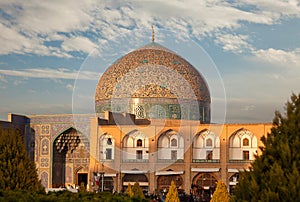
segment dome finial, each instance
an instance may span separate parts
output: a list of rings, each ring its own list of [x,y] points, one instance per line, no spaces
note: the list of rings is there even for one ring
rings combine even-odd
[[[154,26],[152,24],[152,43],[154,43]]]

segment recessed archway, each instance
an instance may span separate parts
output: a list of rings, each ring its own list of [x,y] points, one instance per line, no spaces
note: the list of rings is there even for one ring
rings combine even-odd
[[[143,191],[148,192],[149,182],[147,176],[144,174],[125,174],[122,180],[123,184],[123,190],[125,191],[130,183],[131,187],[132,186],[137,182],[138,182]]]
[[[52,181],[52,187],[55,188],[61,187],[65,187],[70,184],[77,185],[78,178],[77,171],[74,177],[74,172],[79,170],[77,168],[87,168],[89,164],[89,160],[88,143],[87,139],[77,130],[71,127],[62,133],[57,136],[53,142],[53,150]],[[84,178],[86,176],[80,176]]]
[[[183,178],[179,175],[161,175],[163,176],[159,176],[157,180],[157,187],[159,191],[163,191],[163,192],[168,190],[170,185],[173,180],[175,184],[178,189],[182,189],[183,187]]]
[[[217,178],[211,173],[199,173],[194,177],[193,182],[191,186],[192,188],[192,192],[195,198],[200,201],[210,201],[211,198],[216,188],[217,180]]]

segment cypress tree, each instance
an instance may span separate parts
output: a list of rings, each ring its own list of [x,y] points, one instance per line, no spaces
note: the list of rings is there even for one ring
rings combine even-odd
[[[209,201],[212,202],[229,202],[230,200],[230,199],[227,189],[226,185],[221,181],[218,181],[216,189],[213,195],[211,200]]]
[[[125,194],[129,196],[131,199],[134,195],[131,184],[129,182],[127,189],[126,188],[126,193]]]
[[[3,129],[0,125],[0,185],[0,189],[5,190],[20,190],[39,191],[43,190],[41,183],[38,179],[36,167],[34,162],[30,160],[28,155],[25,149],[25,146],[23,141],[19,130],[11,128]]]
[[[290,101],[287,102],[284,115],[283,115],[277,111],[273,120],[273,126],[270,133],[266,137],[262,137],[261,140],[264,146],[260,148],[262,152],[262,156],[256,156],[256,160],[252,164],[250,172],[241,172],[240,175],[239,183],[235,191],[235,201],[270,201],[274,202],[279,201],[299,201],[300,195],[300,182],[299,178],[300,168],[300,94],[298,95],[293,94]]]
[[[169,190],[167,194],[165,202],[180,202],[180,200],[178,196],[178,192],[175,184],[173,180],[172,179],[171,186],[170,185]]]
[[[135,198],[144,199],[145,197],[141,188],[138,182],[135,182],[135,183],[132,189],[133,193],[133,197]]]

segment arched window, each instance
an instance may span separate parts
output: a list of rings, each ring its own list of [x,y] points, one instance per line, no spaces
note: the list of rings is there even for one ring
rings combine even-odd
[[[248,138],[244,138],[243,141],[243,146],[249,146],[249,139]]]
[[[112,145],[112,140],[113,139],[109,138],[107,140],[107,145]]]
[[[137,141],[137,147],[142,147],[142,141],[143,140],[139,139]]]
[[[171,146],[175,146],[176,148],[177,144],[177,139],[173,138],[171,141]]]
[[[148,161],[149,157],[148,153],[149,149],[149,138],[143,133],[137,130],[133,130],[131,131],[125,135],[122,141],[122,161],[125,162],[144,162]]]
[[[184,159],[184,138],[179,134],[175,131],[171,130],[168,130],[161,134],[158,139],[158,152],[157,159],[160,160],[169,160],[176,161],[176,160],[180,161]]]
[[[206,147],[212,147],[212,139],[208,138],[207,140],[206,138]]]
[[[251,161],[255,160],[255,153],[258,147],[257,144],[257,139],[255,135],[250,131],[246,129],[242,128],[235,132],[230,136],[229,143],[229,161],[232,160],[236,160]]]
[[[99,149],[100,147],[99,154],[99,159],[102,160],[113,160],[114,158],[114,141],[113,137],[109,134],[105,133],[100,138],[100,142]]]

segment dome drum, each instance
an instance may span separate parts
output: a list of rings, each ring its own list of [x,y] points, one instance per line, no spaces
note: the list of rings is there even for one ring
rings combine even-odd
[[[209,123],[210,117],[210,108],[209,104],[201,103],[198,101],[182,100],[178,101],[177,99],[159,98],[149,100],[148,98],[138,98],[133,99],[120,99],[101,101],[97,102],[96,110],[99,116],[104,116],[105,111],[109,111],[119,113],[128,113],[135,114],[137,119],[145,119],[143,118],[152,119],[172,119],[195,120],[200,120],[201,123]]]

